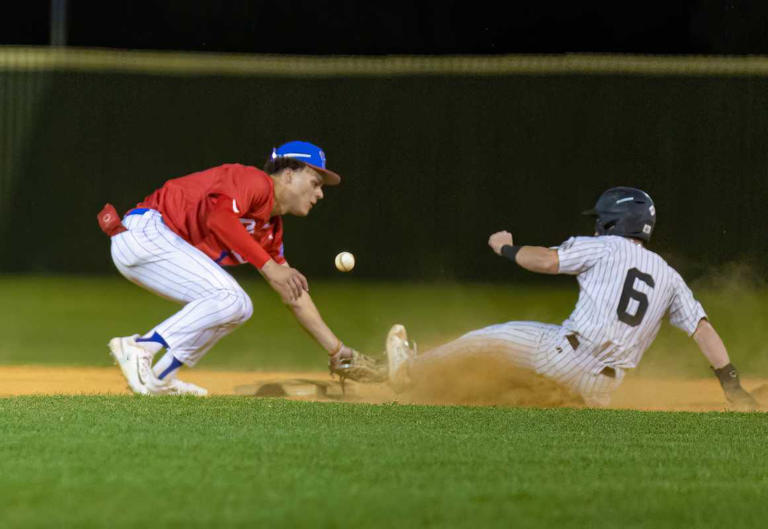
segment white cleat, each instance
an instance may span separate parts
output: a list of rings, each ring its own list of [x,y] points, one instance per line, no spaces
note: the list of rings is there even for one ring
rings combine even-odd
[[[388,362],[389,381],[396,391],[405,389],[410,383],[410,377],[408,371],[408,364],[410,359],[414,357],[416,353],[414,348],[409,344],[405,327],[399,324],[394,324],[387,335],[386,344],[386,351]]]
[[[180,380],[175,377],[171,377],[161,380],[157,378],[153,375],[151,380],[146,386],[150,395],[182,395],[207,396],[208,392],[206,389],[191,383]]]
[[[153,355],[137,344],[135,339],[138,335],[126,337],[115,337],[110,340],[109,345],[110,353],[121,370],[130,388],[134,393],[141,394],[150,394],[149,390],[146,385],[145,381],[152,375],[151,364]]]
[[[157,378],[151,366],[154,355],[143,348],[135,340],[139,335],[125,337],[117,337],[110,340],[109,347],[111,355],[119,366],[131,390],[138,394],[151,395],[186,395],[205,396],[209,393],[206,389],[191,383],[185,382],[173,377],[162,380]]]

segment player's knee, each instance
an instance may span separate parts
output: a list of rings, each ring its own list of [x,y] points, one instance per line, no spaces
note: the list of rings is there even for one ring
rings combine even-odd
[[[233,289],[226,292],[226,298],[225,302],[227,303],[230,315],[230,323],[236,324],[238,325],[243,323],[251,317],[253,312],[253,306],[250,298],[244,290],[240,289]]]
[[[240,325],[249,319],[253,312],[253,308],[251,300],[245,291],[241,289],[229,289],[216,292],[215,295],[209,298],[208,303],[216,303],[216,311],[220,316],[220,324],[225,325]]]
[[[237,298],[239,306],[238,319],[238,323],[243,323],[249,319],[250,319],[253,313],[253,305],[251,299],[245,291],[241,290],[237,293]]]

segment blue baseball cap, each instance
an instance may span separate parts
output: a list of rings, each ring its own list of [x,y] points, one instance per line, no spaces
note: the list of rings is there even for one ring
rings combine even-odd
[[[333,186],[340,183],[341,177],[336,173],[326,168],[326,158],[323,150],[319,147],[311,143],[302,141],[290,141],[274,149],[270,158],[293,158],[303,162],[321,174],[324,184]]]

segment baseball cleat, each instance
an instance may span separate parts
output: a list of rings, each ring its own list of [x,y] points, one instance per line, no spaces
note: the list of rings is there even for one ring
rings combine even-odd
[[[191,383],[180,380],[175,377],[171,377],[161,380],[153,376],[146,385],[150,395],[182,395],[205,396],[209,394],[206,389]]]
[[[153,375],[151,368],[151,363],[153,355],[137,344],[135,339],[138,335],[112,338],[109,343],[110,354],[120,368],[131,390],[138,394],[150,394],[145,382],[148,378]]]
[[[390,383],[396,390],[401,390],[410,384],[410,378],[408,372],[408,361],[417,354],[408,341],[405,327],[400,324],[394,324],[387,335],[386,344],[386,353],[388,361],[388,370]]]

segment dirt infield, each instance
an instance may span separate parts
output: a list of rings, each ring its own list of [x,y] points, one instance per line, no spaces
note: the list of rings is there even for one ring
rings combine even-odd
[[[205,387],[214,395],[253,394],[266,384],[288,382],[289,398],[305,400],[338,400],[373,403],[394,402],[440,403],[453,404],[570,406],[578,404],[567,398],[540,387],[498,387],[497,381],[492,380],[479,392],[476,385],[470,388],[465,386],[448,393],[444,387],[437,391],[397,395],[385,384],[364,385],[360,384],[349,384],[347,394],[341,398],[336,383],[325,372],[284,372],[191,370],[183,374],[185,379]],[[118,368],[81,367],[2,366],[0,370],[0,397],[40,394],[90,395],[103,394],[129,394]],[[617,391],[611,407],[627,409],[709,411],[725,410],[725,403],[721,390],[715,379],[688,380],[636,378],[628,377]],[[330,383],[328,393],[309,391],[295,380],[315,380],[321,384]],[[756,390],[762,397],[768,380],[748,379],[743,382],[747,389]]]

